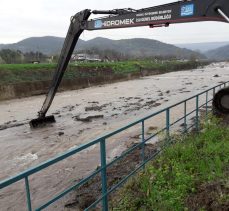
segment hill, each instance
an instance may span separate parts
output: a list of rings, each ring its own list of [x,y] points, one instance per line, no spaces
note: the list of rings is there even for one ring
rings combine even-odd
[[[187,49],[176,47],[176,46],[160,42],[155,40],[149,39],[141,39],[139,38],[133,39],[113,40],[99,37],[94,39],[86,41],[80,40],[77,45],[77,49],[82,50],[88,49],[95,48],[99,50],[108,50],[106,49],[112,50],[135,57],[154,56],[175,56],[179,58],[189,58],[194,55],[199,58],[204,58],[204,55]],[[45,37],[33,37],[25,39],[17,43],[9,44],[1,44],[0,49],[6,48],[15,50],[19,50],[23,52],[36,51],[42,52],[42,53],[50,55],[59,53],[62,47],[65,38],[47,36]]]
[[[206,56],[211,59],[220,60],[229,60],[229,45],[227,45],[222,47],[206,52]]]
[[[198,43],[191,43],[177,44],[173,44],[176,46],[182,48],[186,48],[190,50],[202,52],[200,53],[204,53],[208,51],[213,50],[215,49],[229,44],[229,40],[228,42],[214,42]]]
[[[62,46],[64,41],[64,38],[58,37],[48,36],[44,36],[46,37],[31,37],[23,40],[16,43],[10,44],[0,44],[0,49],[6,49],[19,50],[23,52],[23,53],[32,51],[34,52],[38,51],[48,55],[52,54],[56,54],[60,52]],[[79,42],[83,42],[81,39]]]
[[[100,50],[104,50],[109,49],[114,50],[118,52],[122,52],[123,54],[127,54],[134,57],[138,57],[159,56],[176,56],[179,58],[189,58],[194,55],[198,56],[196,57],[204,58],[204,56],[196,52],[187,49],[183,49],[170,44],[163,43],[155,40],[149,39],[138,38],[132,39],[112,40],[105,38],[98,37],[98,38],[93,39],[83,43],[83,45],[78,47],[84,49],[88,49],[92,47]]]

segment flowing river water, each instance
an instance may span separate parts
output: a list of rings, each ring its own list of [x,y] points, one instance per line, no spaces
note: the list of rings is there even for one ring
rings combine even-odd
[[[110,132],[133,121],[159,110],[160,109],[194,95],[222,82],[229,81],[229,63],[223,63],[212,64],[203,68],[187,71],[174,72],[161,75],[149,76],[134,80],[92,87],[79,90],[62,92],[57,94],[51,107],[49,114],[54,114],[56,118],[56,123],[47,127],[31,130],[28,124],[29,120],[35,118],[44,100],[44,96],[39,96],[0,102],[0,180],[5,179],[68,150],[101,136],[102,134]],[[33,207],[40,205],[64,189],[70,186],[76,180],[82,178],[98,166],[100,162],[98,146],[95,146],[56,164],[30,177],[31,189],[31,197],[33,201]],[[0,190],[0,210],[25,210],[26,206],[25,199],[24,180],[4,189]],[[133,137],[138,137],[141,131],[136,128],[121,134],[107,141],[107,160],[111,159],[120,154],[133,141]],[[151,123],[147,130],[163,126],[165,121],[163,117],[157,117]],[[64,199],[63,203],[59,202],[49,210],[63,210]],[[179,107],[172,112],[176,114],[180,114],[184,111]],[[70,194],[66,199],[72,198]]]

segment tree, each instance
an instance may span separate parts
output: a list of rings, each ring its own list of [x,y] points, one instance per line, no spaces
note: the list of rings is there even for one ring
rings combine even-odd
[[[4,62],[10,64],[17,63],[22,63],[24,59],[24,57],[21,51],[16,51],[8,49],[2,49],[0,52],[0,58],[1,56],[2,60],[6,61]]]
[[[47,56],[42,53],[37,51],[38,52],[34,52],[30,51],[31,52],[27,52],[24,54],[25,60],[26,63],[30,63],[36,61],[42,62],[46,61],[47,57]]]
[[[0,55],[0,64],[4,64],[5,62]]]

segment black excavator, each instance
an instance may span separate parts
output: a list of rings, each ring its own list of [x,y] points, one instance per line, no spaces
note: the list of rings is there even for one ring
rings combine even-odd
[[[35,128],[45,124],[55,122],[54,116],[45,116],[54,98],[75,47],[78,40],[81,34],[84,30],[99,30],[108,29],[125,28],[143,26],[149,26],[150,28],[161,27],[167,27],[171,24],[210,21],[215,21],[229,23],[229,0],[185,0],[176,2],[137,10],[129,8],[109,10],[93,10],[86,9],[78,13],[71,17],[70,25],[67,33],[59,59],[56,71],[55,71],[48,93],[41,109],[38,113],[38,118],[30,121],[30,127]],[[218,113],[229,114],[229,88],[221,90],[215,95],[213,102],[214,110]],[[107,15],[96,19],[89,19],[91,14],[98,15]]]

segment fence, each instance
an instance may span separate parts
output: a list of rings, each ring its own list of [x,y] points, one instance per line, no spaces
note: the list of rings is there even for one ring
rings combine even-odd
[[[152,159],[163,150],[163,147],[146,156],[145,153],[145,144],[157,136],[162,132],[165,132],[167,138],[170,136],[173,127],[182,121],[182,132],[186,132],[193,128],[199,131],[199,119],[200,111],[204,114],[208,114],[208,109],[214,95],[219,88],[226,87],[229,82],[225,82],[189,98],[163,109],[150,115],[129,124],[115,131],[89,142],[89,143],[82,145],[66,152],[37,166],[23,172],[15,176],[0,182],[0,189],[2,189],[24,179],[25,185],[25,189],[27,201],[27,207],[29,211],[36,210],[43,210],[72,191],[77,189],[91,180],[96,175],[101,174],[102,194],[88,207],[84,210],[89,210],[95,207],[102,202],[102,210],[109,210],[109,203],[108,196],[112,193],[140,169],[144,168],[145,164]],[[40,171],[82,151],[87,149],[97,144],[99,144],[100,148],[100,158],[101,166],[91,174],[52,198],[38,207],[33,209],[30,192],[30,186],[29,177]],[[107,139],[128,129],[140,125],[141,133],[140,142],[134,145],[126,151],[108,163],[107,160],[106,151]],[[113,165],[135,150],[140,147],[141,151],[141,157],[142,159],[140,163],[136,168],[110,188],[107,185],[107,168]],[[146,132],[146,121],[151,120],[161,114],[165,114],[165,125],[159,130],[147,137]],[[172,113],[173,109],[179,107],[183,106],[183,114],[181,117],[173,116]],[[189,110],[192,106],[188,105],[191,101],[194,105],[195,109]],[[179,128],[177,125],[176,130]]]

